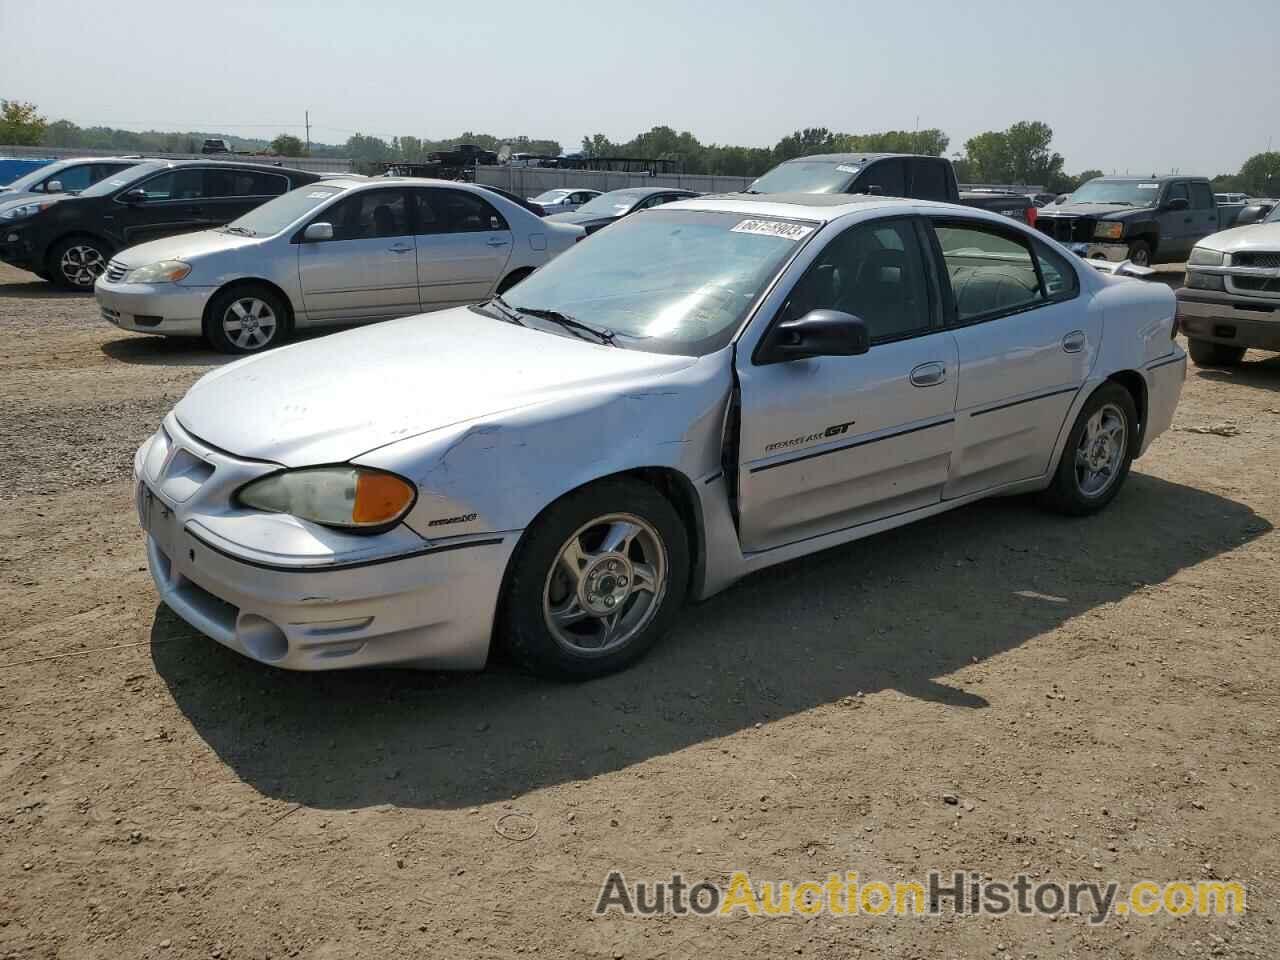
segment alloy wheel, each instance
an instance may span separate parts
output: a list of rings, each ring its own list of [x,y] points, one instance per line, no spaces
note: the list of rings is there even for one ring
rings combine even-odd
[[[233,301],[223,314],[222,326],[227,339],[237,348],[243,350],[256,350],[268,344],[275,336],[278,326],[278,320],[271,306],[262,300],[254,297],[245,297]]]
[[[62,274],[70,284],[79,287],[92,287],[97,277],[104,272],[106,265],[105,259],[99,250],[89,245],[77,244],[66,249],[61,257],[59,268]]]
[[[1124,463],[1127,446],[1127,422],[1124,414],[1116,404],[1106,403],[1088,419],[1075,453],[1075,473],[1077,486],[1082,495],[1089,498],[1098,497],[1107,491],[1119,475]]]
[[[544,622],[556,642],[578,655],[597,656],[620,648],[645,629],[659,610],[667,588],[668,564],[666,548],[656,528],[638,516],[620,513],[601,516],[580,527],[563,545],[546,578],[543,593]]]

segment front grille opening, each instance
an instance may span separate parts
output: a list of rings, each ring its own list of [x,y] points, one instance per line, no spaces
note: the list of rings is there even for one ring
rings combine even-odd
[[[158,326],[163,320],[163,316],[149,315],[134,315],[134,320],[138,325],[151,327]]]
[[[180,577],[178,586],[175,591],[179,598],[196,611],[230,633],[234,633],[237,619],[239,615],[239,608],[232,604],[215,596],[185,577]]]

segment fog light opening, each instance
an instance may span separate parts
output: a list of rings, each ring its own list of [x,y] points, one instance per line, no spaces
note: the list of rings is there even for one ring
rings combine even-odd
[[[258,615],[247,614],[239,616],[236,626],[236,634],[246,651],[256,659],[266,662],[274,662],[282,659],[288,654],[288,640],[283,630],[272,622]]]

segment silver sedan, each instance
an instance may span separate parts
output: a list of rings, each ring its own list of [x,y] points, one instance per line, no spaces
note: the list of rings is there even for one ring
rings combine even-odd
[[[307,185],[276,198],[221,228],[157,240],[123,250],[112,259],[94,287],[104,320],[137,333],[205,337],[215,348],[231,353],[253,353],[279,344],[295,329],[339,323],[376,321],[480,301],[508,288],[584,237],[584,228],[550,223],[506,198],[468,184],[437,180],[338,178]]]
[[[478,669],[498,642],[531,670],[554,676],[595,676],[630,664],[672,627],[686,598],[705,598],[754,571],[996,495],[1038,491],[1052,508],[1077,516],[1101,510],[1120,492],[1132,462],[1170,425],[1185,376],[1185,356],[1174,339],[1174,296],[1166,286],[1101,274],[1034,230],[973,208],[873,197],[738,197],[685,200],[623,219],[485,304],[334,335],[222,367],[199,381],[136,454],[137,503],[152,573],[163,601],[195,627],[242,654],[279,667],[314,670],[387,664]]]

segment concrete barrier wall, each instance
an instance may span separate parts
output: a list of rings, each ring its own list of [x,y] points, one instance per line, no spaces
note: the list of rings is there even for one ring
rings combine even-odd
[[[270,164],[278,163],[292,168],[320,172],[352,172],[353,161],[343,158],[290,158],[273,156],[240,154],[232,155],[209,155],[182,153],[145,153],[142,157],[168,160],[187,159],[225,160],[230,159],[248,162]],[[40,146],[12,146],[0,145],[0,158],[39,158],[50,160],[80,157],[107,156],[132,156],[130,152],[107,149],[75,148],[55,148]]]
[[[707,193],[735,192],[745,189],[756,178],[746,177],[672,174],[652,176],[636,173],[623,173],[512,166],[479,166],[476,178],[478,182],[503,188],[524,197],[533,197],[547,190],[559,188],[595,189],[604,192],[630,187],[663,186],[677,187]]]

